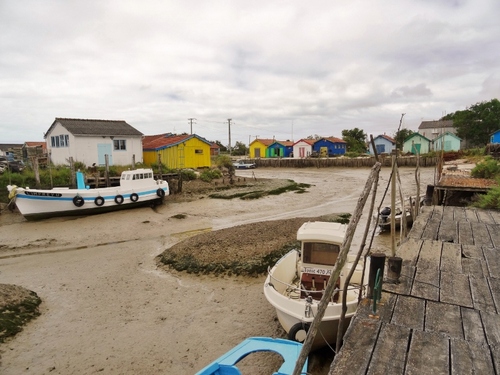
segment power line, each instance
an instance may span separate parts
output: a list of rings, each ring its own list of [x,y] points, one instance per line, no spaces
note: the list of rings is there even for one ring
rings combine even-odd
[[[190,134],[193,134],[192,128],[193,122],[193,120],[196,120],[196,118],[190,118],[188,119],[190,123]]]

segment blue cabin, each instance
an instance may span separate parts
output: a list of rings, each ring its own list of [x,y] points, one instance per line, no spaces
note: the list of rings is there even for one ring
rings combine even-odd
[[[271,158],[276,157],[290,157],[293,153],[293,142],[287,141],[276,141],[267,147],[267,157]]]
[[[377,154],[388,153],[392,153],[392,152],[396,147],[396,141],[392,138],[384,134],[385,135],[379,135],[376,137],[374,139],[375,148],[377,152]],[[370,142],[369,147],[369,154],[374,155],[372,144]]]
[[[317,152],[320,157],[329,157],[342,155],[346,154],[347,144],[344,140],[338,138],[332,137],[327,138],[322,138],[315,142],[313,146],[313,152]]]
[[[493,133],[492,134],[490,138],[490,143],[495,144],[499,144],[500,142],[500,130],[498,130]]]

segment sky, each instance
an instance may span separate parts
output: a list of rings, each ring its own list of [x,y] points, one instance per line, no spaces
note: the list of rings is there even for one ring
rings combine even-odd
[[[445,115],[500,96],[500,0],[339,0],[283,1],[117,0],[94,1],[56,0],[0,0],[0,143],[22,143],[26,141],[41,141],[56,117],[88,119],[124,120],[145,135],[168,133],[194,133],[209,140],[234,145],[236,141],[247,144],[256,138],[271,138],[296,141],[311,135],[342,137],[342,130],[360,128],[368,135],[394,135],[402,120],[402,127],[416,131],[422,121],[437,120]]]

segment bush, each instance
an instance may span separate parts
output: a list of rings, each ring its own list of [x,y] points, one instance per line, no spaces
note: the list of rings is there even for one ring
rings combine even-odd
[[[472,204],[472,206],[485,209],[500,209],[500,186],[496,186],[490,189],[487,194],[481,195],[478,196],[477,201]],[[496,182],[500,185],[500,178]]]
[[[184,169],[180,172],[182,176],[183,181],[184,180],[193,180],[197,179],[197,175],[195,171],[191,169]]]
[[[206,169],[201,173],[199,178],[203,181],[207,182],[211,182],[212,180],[217,179],[222,177],[222,172],[218,169]]]
[[[489,156],[487,156],[473,168],[471,172],[471,176],[477,178],[486,178],[490,179],[495,177],[500,176],[500,165],[496,160]]]

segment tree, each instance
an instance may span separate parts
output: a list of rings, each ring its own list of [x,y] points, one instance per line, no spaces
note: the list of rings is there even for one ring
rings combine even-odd
[[[490,140],[490,134],[499,129],[500,129],[500,101],[496,98],[487,102],[485,101],[477,103],[462,111],[458,111],[447,115],[442,118],[442,120],[453,120],[453,125],[457,130],[457,136],[463,139],[470,146],[485,146]]]
[[[226,152],[228,151],[227,147],[222,144],[219,140],[216,140],[214,143],[218,145],[220,149],[221,152]]]
[[[414,133],[413,131],[409,129],[404,128],[402,129],[401,129],[394,134],[394,138],[396,142],[396,146],[398,150],[402,150],[405,139],[407,138]]]
[[[351,152],[362,153],[366,153],[366,135],[362,129],[355,128],[350,130],[342,130],[342,138],[347,144],[347,151]]]
[[[247,154],[248,149],[244,143],[237,141],[232,149],[232,155],[239,156],[243,156]]]

